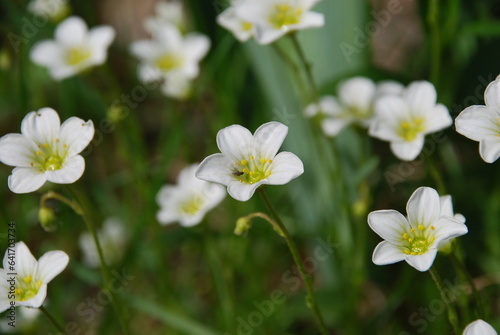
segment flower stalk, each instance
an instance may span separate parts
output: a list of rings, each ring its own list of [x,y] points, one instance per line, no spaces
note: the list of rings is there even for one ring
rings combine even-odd
[[[47,318],[56,329],[63,334],[65,334],[66,333],[62,326],[58,323],[55,319],[48,311],[44,306],[40,306],[39,309]]]
[[[310,62],[306,59],[305,53],[302,47],[299,42],[295,32],[293,32],[288,35],[290,38],[297,54],[303,67],[308,81],[312,91],[312,101],[317,101],[319,97],[319,91],[313,76],[312,69]]]
[[[429,272],[437,287],[440,292],[441,298],[445,304],[448,312],[448,319],[453,329],[455,335],[460,334],[459,329],[458,322],[458,318],[455,310],[453,306],[446,296],[446,289],[442,281],[442,280],[437,271],[434,267],[429,268]]]

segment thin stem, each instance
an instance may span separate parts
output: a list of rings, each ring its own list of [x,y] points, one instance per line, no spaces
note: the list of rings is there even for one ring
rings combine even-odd
[[[307,100],[308,96],[305,83],[300,73],[300,70],[296,63],[289,57],[287,53],[282,50],[278,45],[277,43],[272,43],[271,45],[277,54],[290,68],[292,70],[293,76],[296,82],[299,87],[299,91],[301,92],[301,98],[305,101]]]
[[[437,189],[438,193],[442,195],[447,194],[445,183],[443,178],[439,170],[431,156],[429,156],[427,160],[428,164],[429,171],[436,184]]]
[[[321,334],[325,335],[329,334],[316,301],[312,285],[312,279],[305,269],[303,265],[296,245],[292,238],[292,237],[275,210],[270,201],[267,194],[263,188],[259,188],[258,191],[260,195],[267,207],[283,235],[283,236],[286,241],[295,263],[298,269],[302,279],[306,286],[307,293],[306,304],[308,308],[312,309],[321,332]]]
[[[453,329],[455,335],[459,334],[458,318],[455,310],[453,306],[446,295],[446,289],[437,271],[434,267],[429,268],[429,272],[437,287],[440,292],[441,297],[447,308],[448,312],[448,319]]]
[[[269,223],[273,228],[280,236],[285,237],[285,236],[281,228],[277,223],[276,221],[275,221],[266,214],[261,212],[255,212],[241,218],[237,221],[236,227],[234,233],[237,235],[241,235],[247,231],[250,228],[252,219],[257,217],[263,219]]]
[[[301,63],[303,67],[310,86],[312,91],[312,101],[317,101],[319,97],[319,91],[313,76],[310,62],[306,59],[305,53],[298,40],[295,32],[289,34],[290,38],[295,49],[299,57]]]
[[[80,205],[74,201],[65,197],[62,195],[58,193],[53,191],[49,191],[49,192],[41,196],[40,203],[41,208],[46,206],[45,204],[47,200],[53,199],[57,200],[65,204],[73,209],[73,211],[79,215],[83,215],[83,211]]]
[[[41,306],[40,305],[39,309],[49,320],[56,329],[63,334],[66,334],[65,330],[63,328],[55,319],[46,309],[45,307]]]
[[[440,21],[439,18],[439,7],[438,0],[429,0],[429,6],[427,15],[427,19],[430,31],[430,42],[431,64],[430,79],[433,84],[437,87],[439,86],[439,82],[441,63],[441,36],[439,26]]]

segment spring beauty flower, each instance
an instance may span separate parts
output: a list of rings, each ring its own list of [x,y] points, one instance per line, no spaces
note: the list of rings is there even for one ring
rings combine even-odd
[[[250,199],[258,187],[262,185],[282,185],[301,175],[304,170],[302,161],[293,153],[285,152],[277,153],[287,134],[289,128],[278,122],[273,121],[262,125],[255,131],[254,135],[247,129],[239,125],[232,125],[219,131],[217,135],[217,145],[221,153],[217,153],[208,157],[201,163],[196,175],[200,179],[225,185],[230,196],[239,201],[246,201]]]
[[[70,9],[68,1],[60,0],[31,0],[27,8],[28,11],[35,15],[46,17],[54,21],[58,21],[66,16],[70,13]]]
[[[74,117],[69,118],[61,125],[57,112],[50,108],[43,108],[26,115],[21,124],[21,134],[8,134],[0,138],[0,162],[15,167],[8,179],[8,186],[13,193],[29,193],[37,190],[48,181],[59,184],[69,184],[74,182],[82,176],[85,168],[85,161],[79,153],[89,144],[94,135],[94,126],[91,120],[86,122],[80,118]]]
[[[480,319],[477,320],[469,324],[465,329],[463,333],[463,335],[497,335],[497,333],[493,327],[491,325],[484,321]]]
[[[196,33],[192,33],[182,36],[177,28],[173,25],[164,23],[155,30],[152,34],[152,40],[142,40],[132,43],[130,50],[132,54],[138,58],[142,62],[139,66],[138,73],[140,80],[146,83],[157,82],[161,82],[163,94],[175,98],[185,98],[189,91],[185,89],[180,92],[177,87],[181,82],[186,88],[186,83],[195,78],[199,72],[198,62],[207,54],[210,46],[210,40],[204,35]]]
[[[498,76],[495,81],[491,82],[487,87],[485,91],[484,97],[486,105],[474,105],[467,108],[461,112],[455,121],[456,131],[472,140],[479,142],[479,152],[482,159],[488,163],[492,163],[500,157],[500,76]]]
[[[175,222],[179,222],[181,226],[188,227],[193,226],[201,222],[207,212],[219,204],[224,198],[226,194],[224,188],[220,185],[207,182],[199,179],[195,177],[195,173],[198,168],[199,164],[193,164],[183,169],[180,173],[177,179],[177,185],[164,185],[158,193],[156,199],[160,209],[157,214],[157,220],[163,225],[171,224]]]
[[[378,244],[373,253],[373,262],[378,265],[391,264],[405,260],[411,266],[420,271],[427,271],[432,265],[436,256],[438,248],[442,242],[466,234],[468,230],[465,224],[450,216],[442,215],[439,195],[434,189],[427,187],[419,187],[412,195],[407,204],[407,217],[394,210],[380,210],[372,212],[368,215],[368,225],[384,240]]]
[[[217,23],[221,26],[230,31],[240,42],[244,42],[251,38],[254,34],[254,30],[255,26],[251,23],[242,18],[238,13],[237,7],[242,3],[242,0],[235,0],[230,7],[229,7],[217,16]]]
[[[17,306],[24,306],[34,308],[40,307],[43,303],[47,294],[47,285],[51,280],[65,269],[69,261],[68,255],[62,251],[50,251],[46,253],[37,261],[33,256],[27,246],[22,242],[18,242],[13,249],[8,249],[5,254],[3,261],[4,268],[0,270],[0,313],[6,310],[13,304]],[[11,290],[11,286],[15,286],[15,295],[9,294]],[[16,273],[16,276],[9,275],[9,273]]]
[[[60,23],[56,29],[55,34],[55,40],[45,40],[37,43],[32,49],[30,55],[32,61],[37,64],[48,68],[51,76],[56,80],[61,80],[74,75],[94,66],[103,64],[107,57],[107,49],[112,42],[115,36],[115,31],[111,26],[103,25],[89,29],[81,17],[72,16]]]
[[[289,32],[311,28],[322,27],[324,24],[324,15],[309,10],[320,0],[242,0],[234,7],[236,16],[244,21],[254,25],[255,39],[259,44],[268,44],[273,42]]]
[[[448,127],[452,124],[452,120],[446,107],[441,104],[436,104],[437,95],[434,87],[430,82],[424,81],[412,82],[400,95],[387,95],[380,98],[375,102],[375,120],[370,124],[369,134],[374,137],[391,143],[391,149],[395,156],[402,160],[410,161],[416,158],[422,150],[424,142],[425,135],[441,130]]]

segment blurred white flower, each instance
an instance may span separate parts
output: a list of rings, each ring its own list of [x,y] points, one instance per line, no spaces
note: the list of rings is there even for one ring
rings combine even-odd
[[[139,66],[138,73],[140,80],[146,83],[158,81],[162,82],[162,91],[168,96],[176,98],[183,98],[187,90],[179,90],[176,86],[181,82],[183,87],[189,87],[185,83],[195,78],[199,72],[198,62],[207,54],[210,46],[210,41],[206,36],[196,33],[192,33],[182,36],[177,28],[170,24],[163,24],[152,33],[153,40],[142,40],[132,43],[130,50],[132,54],[138,58],[142,62]],[[180,96],[176,94],[180,92]]]
[[[46,40],[39,42],[33,46],[30,56],[32,61],[37,64],[48,68],[52,77],[56,80],[61,80],[65,78],[70,77],[91,67],[103,64],[107,57],[107,49],[114,39],[115,33],[114,29],[110,26],[106,25],[95,27],[89,30],[85,22],[80,17],[72,16],[60,23],[56,29],[55,34],[55,40]]]
[[[370,126],[369,133],[370,135],[379,139],[391,142],[391,149],[395,156],[402,160],[410,161],[416,158],[422,150],[425,135],[431,133],[444,129],[452,124],[452,120],[446,107],[441,104],[436,104],[437,97],[435,88],[430,82],[422,81],[412,82],[400,95],[386,95],[376,100],[375,105],[375,118]]]
[[[115,264],[119,261],[123,255],[129,237],[122,222],[116,218],[109,218],[104,221],[102,229],[97,233],[106,264],[110,265]],[[79,245],[83,253],[83,261],[88,267],[96,268],[101,265],[96,245],[91,234],[87,232],[80,234],[79,241]]]
[[[47,292],[47,285],[51,280],[65,269],[69,261],[68,255],[62,251],[50,251],[46,253],[37,261],[33,256],[27,246],[22,242],[18,242],[13,249],[9,248],[6,252],[3,261],[4,268],[0,270],[0,313],[6,310],[12,306],[24,306],[34,308],[40,307],[44,302]],[[11,295],[10,291],[15,286],[15,293]],[[10,275],[14,273],[17,275]]]
[[[232,5],[225,10],[217,16],[217,23],[221,26],[230,31],[240,42],[244,42],[251,38],[254,34],[254,25],[240,16],[236,8],[242,3],[242,0],[237,0],[232,2]]]
[[[299,30],[310,28],[321,27],[324,25],[324,18],[323,14],[309,11],[319,0],[242,0],[234,7],[237,17],[255,26],[254,31],[255,40],[261,44],[268,44],[278,39],[289,32]]]
[[[187,24],[186,21],[186,17],[184,13],[184,7],[182,2],[177,0],[172,1],[158,1],[156,5],[155,10],[156,16],[152,17],[146,19],[145,24],[146,29],[151,33],[152,33],[161,27],[165,23],[174,25],[183,33],[186,29]]]
[[[368,216],[368,225],[384,240],[378,244],[373,253],[373,262],[378,265],[391,264],[405,260],[410,265],[420,271],[427,271],[432,265],[436,256],[439,245],[444,241],[466,234],[468,230],[465,224],[451,217],[442,215],[439,195],[434,189],[427,187],[419,187],[412,195],[407,204],[407,217],[394,210],[380,210],[371,212]]]
[[[294,154],[289,152],[282,152],[277,154],[288,132],[288,127],[278,122],[273,121],[264,124],[255,131],[254,135],[247,129],[239,125],[232,125],[219,131],[217,135],[217,144],[221,153],[217,153],[208,157],[201,163],[196,175],[200,179],[225,185],[230,196],[239,201],[246,201],[250,199],[258,187],[265,184],[276,185],[283,185],[302,174],[304,170],[302,161]]]
[[[500,76],[498,76],[495,81],[491,82],[488,86],[485,91],[484,97],[486,105],[474,105],[469,107],[462,111],[455,121],[456,131],[472,140],[479,142],[479,150],[481,158],[488,163],[492,163],[500,157]]]
[[[183,169],[180,173],[177,179],[177,185],[164,185],[158,193],[156,199],[160,209],[157,214],[158,221],[163,225],[179,222],[182,226],[187,227],[193,226],[201,222],[206,213],[220,203],[224,198],[226,194],[224,188],[220,185],[207,182],[199,179],[195,177],[195,173],[198,168],[199,164],[194,164]]]
[[[465,329],[463,333],[463,335],[497,335],[497,333],[493,327],[490,324],[480,319],[469,324]]]
[[[91,120],[86,122],[80,118],[74,117],[69,118],[61,125],[57,112],[50,108],[43,108],[26,115],[21,124],[21,134],[8,134],[0,138],[0,162],[15,167],[8,179],[8,186],[13,193],[29,193],[37,190],[47,181],[60,184],[69,184],[74,182],[82,176],[85,168],[85,161],[79,153],[89,144],[94,135],[94,126]]]
[[[47,17],[55,21],[62,19],[70,13],[70,8],[68,0],[31,0],[28,5],[27,10],[32,14],[40,16]]]

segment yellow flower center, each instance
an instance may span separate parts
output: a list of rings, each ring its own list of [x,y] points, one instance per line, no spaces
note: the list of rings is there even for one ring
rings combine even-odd
[[[182,64],[182,59],[179,57],[171,53],[168,53],[158,58],[155,63],[158,68],[163,71],[169,71],[176,68],[180,67]]]
[[[297,24],[300,22],[303,12],[303,10],[299,8],[296,8],[285,3],[280,4],[275,4],[272,13],[268,20],[274,26],[278,29],[282,29],[287,30],[289,25]]]
[[[181,212],[189,215],[193,215],[200,211],[200,210],[203,206],[205,203],[205,198],[199,195],[196,195],[185,201],[180,204],[180,210]]]
[[[398,135],[404,139],[406,141],[411,141],[415,140],[419,133],[423,132],[425,129],[424,119],[420,118],[413,118],[408,121],[404,121],[400,122],[399,126]]]
[[[54,171],[63,168],[64,163],[67,153],[68,145],[60,143],[59,139],[55,138],[53,143],[38,144],[38,150],[34,154],[30,163],[31,166],[38,168],[40,172],[47,171]]]
[[[37,294],[39,290],[42,285],[42,281],[33,280],[33,277],[31,275],[23,278],[18,277],[16,281],[15,300],[18,301],[25,301],[34,298]]]
[[[412,255],[421,255],[425,253],[429,250],[429,246],[434,242],[435,238],[432,232],[435,228],[434,226],[426,227],[423,225],[418,225],[416,229],[412,228],[406,232],[402,235],[403,245],[404,246],[403,251],[405,254]]]
[[[352,105],[354,106],[349,106],[348,108],[350,116],[357,120],[364,120],[368,119],[372,116],[373,112],[371,108],[367,109],[365,109]]]
[[[67,50],[66,57],[66,63],[72,66],[75,66],[90,58],[91,54],[90,50],[88,48],[80,47],[72,47]]]
[[[272,159],[268,159],[262,158],[257,159],[253,156],[250,156],[249,159],[244,159],[238,162],[234,162],[235,168],[232,174],[233,176],[242,183],[253,184],[258,182],[270,176],[271,175],[270,164],[272,163]]]
[[[253,25],[252,23],[248,22],[243,22],[242,24],[242,28],[244,31],[248,31],[252,29]]]

